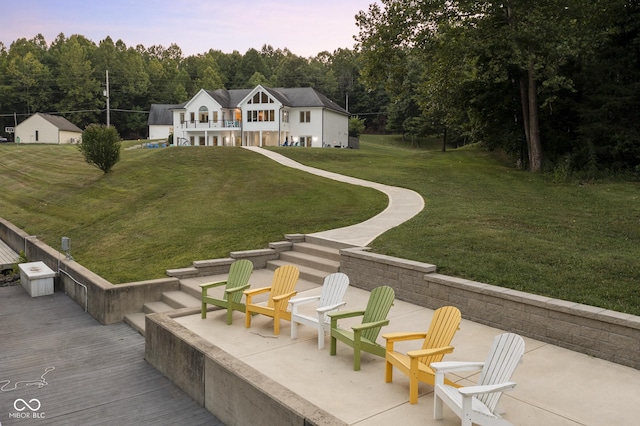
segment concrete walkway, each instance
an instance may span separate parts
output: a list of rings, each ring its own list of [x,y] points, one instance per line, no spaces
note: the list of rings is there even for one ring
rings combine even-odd
[[[421,195],[414,191],[404,188],[394,187],[347,176],[303,165],[280,154],[257,147],[243,147],[249,150],[262,154],[283,165],[294,168],[316,175],[342,182],[376,189],[386,194],[389,200],[388,207],[381,213],[364,222],[354,225],[315,233],[310,235],[333,241],[337,241],[357,246],[365,246],[386,231],[407,221],[423,210],[424,206],[424,200]]]

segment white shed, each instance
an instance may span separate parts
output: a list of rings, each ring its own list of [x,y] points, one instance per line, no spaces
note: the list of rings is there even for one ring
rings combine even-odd
[[[178,104],[174,105],[168,104],[152,104],[150,108],[148,122],[149,133],[148,140],[158,140],[162,139],[166,140],[170,134],[173,134],[173,114],[172,109],[181,107],[184,104]]]
[[[82,130],[65,118],[48,114],[40,113],[36,113],[17,125],[15,129],[16,142],[21,143],[63,144],[72,144],[81,142]]]

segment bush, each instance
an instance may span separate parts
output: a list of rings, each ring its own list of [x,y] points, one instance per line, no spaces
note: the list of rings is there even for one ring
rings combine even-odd
[[[91,124],[85,130],[82,135],[82,141],[79,147],[85,158],[86,162],[97,167],[105,173],[108,173],[111,169],[120,159],[120,147],[121,149],[120,137],[117,131],[114,127],[108,127],[103,125]]]
[[[348,127],[349,137],[358,137],[364,131],[365,127],[365,119],[361,119],[356,116],[352,116],[354,117],[349,118]]]

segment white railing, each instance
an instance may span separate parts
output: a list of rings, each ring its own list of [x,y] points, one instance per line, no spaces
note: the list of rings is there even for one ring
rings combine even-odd
[[[241,128],[241,122],[237,120],[225,120],[223,121],[210,121],[206,122],[194,121],[195,122],[185,121],[179,124],[178,128],[191,129],[207,129],[230,128]]]

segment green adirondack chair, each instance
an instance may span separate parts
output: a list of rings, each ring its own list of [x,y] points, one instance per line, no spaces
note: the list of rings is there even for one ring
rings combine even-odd
[[[336,312],[328,314],[331,319],[330,334],[331,340],[330,355],[336,355],[336,342],[338,340],[350,346],[354,349],[354,371],[360,370],[361,350],[385,358],[385,347],[375,342],[383,325],[388,325],[389,321],[386,318],[393,304],[395,296],[394,290],[390,287],[386,286],[381,286],[373,289],[371,292],[368,303],[364,311],[354,311]],[[340,319],[353,317],[362,316],[362,323],[351,327],[351,331],[338,328],[337,324]]]
[[[227,309],[227,324],[232,325],[232,315],[234,310],[238,311],[245,312],[245,304],[240,302],[244,291],[250,287],[248,283],[250,277],[253,270],[253,263],[247,259],[243,259],[232,262],[227,280],[213,283],[201,284],[202,294],[201,318],[205,319],[207,312],[207,304],[213,305]],[[222,299],[208,295],[208,289],[221,286],[225,286],[223,297]]]

